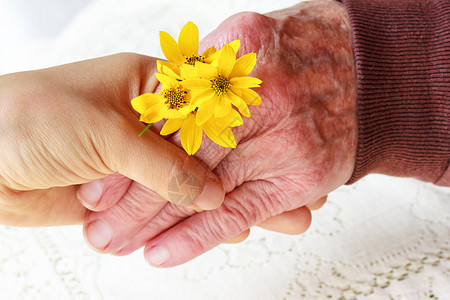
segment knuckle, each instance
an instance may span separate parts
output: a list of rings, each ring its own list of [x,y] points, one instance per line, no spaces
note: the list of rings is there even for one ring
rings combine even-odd
[[[194,210],[189,208],[178,206],[174,204],[169,202],[164,207],[160,213],[159,213],[155,219],[155,223],[156,222],[160,224],[173,224],[182,220],[196,213]]]
[[[221,243],[233,237],[254,225],[261,219],[265,213],[264,210],[249,201],[240,201],[233,199],[229,199],[217,210],[212,211],[208,214],[205,214],[205,218],[203,220],[201,229],[197,232],[196,237],[201,241],[209,239],[217,243]]]
[[[94,156],[99,160],[98,165],[99,165],[109,173],[117,172],[123,170],[129,162],[136,158],[134,152],[129,152],[125,146],[131,144],[132,137],[131,133],[135,131],[133,125],[127,120],[121,116],[119,112],[112,110],[108,112],[108,116],[103,116],[104,112],[98,111],[97,112],[100,116],[97,117],[98,120],[94,120],[88,125],[89,130],[87,131],[89,143],[85,143],[93,150]],[[103,130],[98,129],[103,127],[99,120],[106,120],[106,119],[110,120],[111,126]]]
[[[268,17],[259,13],[248,11],[244,11],[246,12],[241,12],[234,15],[230,17],[230,18],[226,21],[232,23],[230,24],[235,24],[239,29],[244,31],[251,30],[253,31],[258,28],[266,22],[272,18]]]
[[[190,226],[183,230],[180,234],[180,240],[183,241],[183,245],[187,248],[187,252],[194,253],[201,252],[206,249],[210,248],[210,243],[220,243],[208,236],[204,227],[205,226],[195,227]]]
[[[285,210],[286,204],[285,198],[271,182],[259,181],[248,185],[248,188],[243,190],[229,198],[222,204],[220,210],[212,211],[209,224],[218,224],[210,229],[218,238],[229,238],[261,222],[271,216],[277,215]],[[224,227],[219,224],[226,224]]]
[[[268,217],[274,216],[279,214],[287,210],[291,205],[290,197],[289,193],[280,186],[279,180],[272,181],[266,180],[259,180],[252,188],[254,195],[258,195],[254,201],[247,201],[254,203],[255,209],[259,209],[262,219],[258,219],[258,222],[260,222]]]
[[[243,201],[234,200],[236,201],[229,201],[223,204],[223,210],[221,215],[217,214],[216,218],[219,224],[227,224],[228,230],[234,233],[242,231],[252,226],[256,221],[259,217],[260,213],[253,203],[245,203],[245,205]],[[218,228],[223,228],[219,226]]]
[[[214,170],[221,182],[224,188],[225,192],[229,192],[233,190],[237,186],[238,186],[248,178],[248,170],[252,168],[247,166],[248,161],[244,158],[238,157],[234,154],[230,153]]]
[[[123,220],[127,220],[131,222],[139,222],[148,217],[149,211],[154,210],[154,206],[156,203],[160,203],[164,201],[156,193],[142,185],[138,184],[134,184],[130,189],[128,193],[120,203],[120,205],[112,207],[112,212],[115,216],[116,219]]]
[[[218,209],[201,213],[197,221],[186,225],[183,231],[179,232],[179,237],[190,249],[194,254],[201,250],[209,249],[213,246],[224,242],[266,219],[267,217],[275,214],[279,211],[283,209],[280,198],[271,197],[274,193],[271,192],[271,184],[261,184],[252,183],[249,189],[244,189],[232,196],[230,195]],[[258,195],[251,199],[251,195]]]
[[[124,176],[119,173],[113,173],[99,180],[103,184],[104,188],[104,192],[100,200],[99,205],[104,206],[108,206],[116,204],[125,194],[128,190],[132,184],[132,180]]]
[[[128,224],[132,223],[133,224],[139,223],[141,221],[145,218],[145,213],[143,209],[129,202],[123,204],[118,207],[113,207],[110,212],[113,217],[113,219],[127,222]]]
[[[224,30],[229,33],[232,33],[226,35],[226,42],[236,39],[248,40],[246,39],[253,41],[249,45],[248,41],[240,46],[244,48],[239,49],[239,53],[246,53],[251,51],[255,51],[254,47],[258,47],[263,42],[259,39],[264,39],[261,29],[269,27],[274,21],[272,18],[255,12],[250,12],[241,12],[234,15],[227,19],[219,28]],[[254,49],[247,49],[247,47],[251,47]]]
[[[157,193],[143,185],[140,184],[136,182],[133,182],[133,183],[129,190],[128,191],[128,197],[130,197],[131,202],[136,203],[136,205],[143,205],[148,202],[150,201],[154,201],[159,199],[163,201]]]
[[[211,248],[216,245],[220,244],[241,232],[240,228],[244,227],[242,220],[231,219],[227,219],[225,224],[222,219],[217,219],[217,216],[212,214],[204,214],[209,216],[201,219],[201,222],[187,225],[179,234],[178,239],[187,247],[186,251],[192,253],[198,253]]]

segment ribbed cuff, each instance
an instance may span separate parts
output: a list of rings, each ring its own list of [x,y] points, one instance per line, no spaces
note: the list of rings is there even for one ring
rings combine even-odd
[[[353,29],[358,92],[357,96],[358,130],[359,134],[355,168],[349,184],[370,173],[379,173],[396,176],[417,178],[421,180],[435,182],[443,175],[450,161],[450,0],[343,0],[349,15]]]

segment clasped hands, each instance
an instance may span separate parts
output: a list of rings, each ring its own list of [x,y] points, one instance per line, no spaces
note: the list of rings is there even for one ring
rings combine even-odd
[[[84,223],[84,233],[89,244],[99,252],[126,255],[143,246],[146,260],[154,266],[167,267],[178,265],[190,260],[221,243],[241,241],[248,235],[250,227],[257,225],[267,229],[296,235],[306,230],[311,222],[310,210],[320,207],[325,201],[327,194],[348,181],[353,170],[357,140],[355,74],[350,24],[342,4],[332,1],[313,1],[264,15],[253,13],[240,13],[228,19],[202,41],[201,45],[214,45],[218,48],[235,39],[241,39],[241,53],[256,52],[258,59],[253,74],[264,82],[258,90],[263,104],[249,108],[252,118],[244,118],[244,125],[233,129],[237,144],[236,149],[222,148],[205,138],[194,158],[183,151],[177,134],[163,137],[158,134],[162,124],[156,123],[143,136],[137,137],[145,125],[138,122],[138,115],[131,107],[130,100],[142,93],[156,91],[156,59],[135,54],[121,54],[35,71],[0,76],[0,142],[0,222],[5,225],[22,226],[45,226]]]

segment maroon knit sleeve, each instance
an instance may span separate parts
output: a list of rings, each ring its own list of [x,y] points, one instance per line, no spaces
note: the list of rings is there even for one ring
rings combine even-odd
[[[358,92],[357,96],[358,128],[359,133],[355,168],[349,184],[370,173],[379,173],[396,176],[412,177],[450,187],[450,172],[449,168],[450,154],[450,0],[343,0],[349,15],[353,30]]]

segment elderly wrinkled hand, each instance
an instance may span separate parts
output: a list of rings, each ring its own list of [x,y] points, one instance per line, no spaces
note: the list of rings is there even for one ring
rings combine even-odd
[[[145,256],[152,265],[164,267],[182,264],[221,243],[238,236],[237,240],[245,238],[250,227],[259,224],[270,229],[282,228],[283,220],[290,224],[297,224],[293,231],[305,230],[310,222],[310,213],[306,206],[318,201],[318,207],[327,194],[348,181],[353,171],[357,138],[355,76],[350,23],[342,4],[328,1],[303,2],[291,8],[262,15],[255,13],[240,13],[228,19],[201,43],[206,47],[214,43],[218,48],[238,38],[241,42],[240,53],[256,52],[258,59],[257,64],[251,75],[262,79],[263,83],[257,91],[262,97],[262,105],[250,107],[251,119],[244,118],[244,126],[233,128],[237,144],[236,149],[222,148],[211,142],[204,141],[196,156],[211,168],[221,181],[227,194],[222,206],[217,209],[196,214],[168,203],[161,214],[148,216],[145,202],[152,198],[151,193],[136,187],[130,199],[119,201],[120,205],[105,211],[90,214],[86,220],[86,236],[90,239],[90,222],[106,222],[112,238],[100,251],[118,254],[128,254],[146,243]],[[180,146],[179,136],[175,134],[167,139]],[[161,234],[160,228],[172,227]],[[161,124],[155,124],[153,129],[161,128]]]

